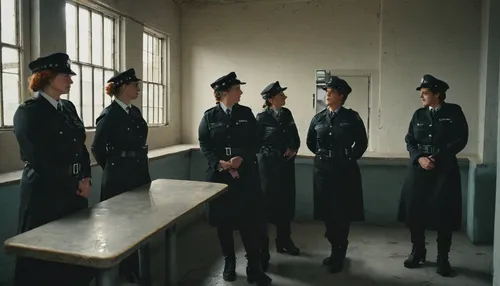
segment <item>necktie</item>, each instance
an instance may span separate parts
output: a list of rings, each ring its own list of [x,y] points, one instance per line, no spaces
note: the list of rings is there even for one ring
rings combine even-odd
[[[226,109],[226,113],[230,119],[231,116],[231,110],[230,109]]]
[[[431,117],[435,117],[434,116],[436,112],[436,110],[435,109],[431,109]]]
[[[62,111],[62,107],[61,103],[58,102],[57,105],[57,111],[62,113],[63,109]]]
[[[128,114],[130,115],[131,113],[131,108],[132,107],[128,106],[126,108]]]

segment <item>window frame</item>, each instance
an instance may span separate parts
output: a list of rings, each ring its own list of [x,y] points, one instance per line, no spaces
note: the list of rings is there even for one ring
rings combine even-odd
[[[102,91],[104,93],[107,78],[105,78],[106,71],[112,71],[114,76],[119,72],[121,63],[120,59],[121,49],[121,16],[110,9],[101,6],[93,3],[74,0],[66,0],[65,5],[70,4],[76,6],[76,17],[75,21],[76,37],[77,41],[76,46],[76,58],[71,58],[72,64],[78,67],[75,71],[79,76],[80,96],[80,104],[79,111],[81,119],[84,120],[84,113],[83,99],[84,95],[82,91],[83,87],[83,78],[82,73],[83,67],[90,67],[92,71],[92,87],[91,91],[92,109],[92,119],[91,124],[84,121],[85,127],[88,130],[94,130],[96,127],[95,120],[97,119],[95,111],[95,106],[94,71],[96,68],[102,70],[103,74]],[[89,22],[90,28],[90,41],[92,41],[92,12],[99,14],[103,17],[102,23],[103,35],[103,55],[103,65],[94,64],[78,60],[80,56],[79,19],[78,7],[82,7],[86,9],[90,12]],[[104,32],[104,18],[111,18],[113,21],[113,57],[112,57],[114,69],[105,67],[104,60],[105,47]],[[89,47],[90,62],[92,62],[92,48]],[[103,102],[103,110],[106,106],[106,102],[104,97]],[[71,91],[67,98],[71,100]]]
[[[25,44],[30,42],[30,30],[31,20],[29,16],[30,14],[30,0],[15,0],[16,32],[17,43],[15,44],[3,43],[0,39],[0,131],[9,131],[13,129],[13,125],[5,125],[5,115],[3,110],[4,106],[3,81],[3,72],[2,49],[4,47],[15,49],[17,50],[18,58],[18,87],[19,91],[18,96],[18,104],[21,104],[28,96],[29,92],[27,91],[28,85],[25,79],[29,76],[27,67],[30,60],[30,45]],[[2,26],[1,19],[0,20],[0,30]],[[1,11],[1,4],[0,6],[0,13]]]
[[[143,69],[142,74],[141,108],[143,116],[149,127],[161,127],[170,125],[170,114],[169,110],[170,104],[170,35],[160,32],[153,28],[143,25],[143,32],[142,36],[144,39],[144,34],[147,34],[156,38],[158,38],[162,41],[161,60],[161,83],[149,81],[146,81],[146,76],[144,75],[148,72]],[[144,109],[144,100],[146,100],[148,107],[149,105],[148,98],[143,97],[146,95],[144,87],[148,84],[160,85],[163,86],[163,116],[162,123],[149,123],[146,111]],[[143,53],[146,48],[143,46]],[[145,61],[144,57],[142,60]]]

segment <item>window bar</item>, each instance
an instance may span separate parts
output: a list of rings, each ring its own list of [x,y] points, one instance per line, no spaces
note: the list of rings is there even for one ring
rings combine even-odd
[[[151,44],[150,40],[150,36],[151,35],[147,34],[147,71],[146,71],[148,78],[147,90],[146,109],[146,119],[149,124],[149,102],[150,90],[150,86],[149,82],[151,81],[150,69],[149,64],[150,64],[149,62],[150,44]]]
[[[94,126],[95,118],[94,119],[95,97],[94,99],[95,93],[94,79],[95,75],[95,67],[92,67],[91,78],[91,94],[92,92],[91,101],[91,115],[92,121],[90,126]],[[91,10],[89,10],[89,32],[90,32],[87,36],[89,40],[89,47],[88,47],[90,54],[90,61],[88,61],[92,64],[94,64],[93,57],[93,52],[92,47],[93,49],[92,41],[93,29],[92,14],[93,14]]]
[[[79,12],[80,6],[77,4],[75,5],[76,17],[76,61],[79,62],[80,56],[80,51],[79,32],[80,34],[79,27]],[[83,92],[82,94],[83,86],[82,65],[78,64],[79,82],[80,88],[78,96],[80,97],[80,107],[79,105],[81,118],[83,121]]]
[[[155,37],[151,35],[151,41],[152,45],[151,50],[151,65],[152,63],[151,72],[151,80],[154,84],[155,80],[155,49],[156,39]],[[155,97],[155,86],[153,83],[152,88],[153,90],[151,95],[149,95],[153,97],[152,98],[150,102],[152,102],[152,106],[148,108],[151,112],[150,116],[151,120],[150,124],[151,123],[154,123],[154,109],[155,105],[154,101]]]
[[[102,37],[101,49],[102,51],[102,64],[104,67],[105,63],[105,57],[104,38],[105,31],[104,24],[104,14],[101,13],[100,15],[101,15]],[[103,104],[102,108],[104,109],[106,105],[106,99],[105,88],[101,96],[102,96],[102,100]],[[106,74],[104,69],[103,68],[102,81],[102,86],[105,87],[106,83]]]

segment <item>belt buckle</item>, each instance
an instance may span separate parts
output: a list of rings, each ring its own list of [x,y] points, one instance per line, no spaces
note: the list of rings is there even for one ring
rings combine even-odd
[[[225,152],[227,156],[231,156],[232,155],[231,148],[232,147],[225,147]]]
[[[72,174],[75,175],[79,174],[80,170],[80,164],[78,163],[76,163],[72,165]]]

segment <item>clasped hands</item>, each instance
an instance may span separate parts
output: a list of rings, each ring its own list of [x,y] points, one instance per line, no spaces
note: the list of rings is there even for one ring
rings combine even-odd
[[[243,160],[240,156],[236,156],[227,161],[220,160],[219,163],[222,169],[227,171],[231,174],[233,178],[239,178],[239,174],[237,170],[240,167]]]
[[[290,159],[294,157],[297,153],[295,150],[291,149],[287,149],[285,153],[284,152],[284,157],[287,157],[287,159]]]
[[[83,178],[79,183],[77,194],[78,195],[82,197],[87,198],[89,197],[91,193],[91,189],[90,178]]]
[[[431,169],[435,168],[435,158],[431,155],[432,156],[424,157],[420,157],[418,160],[418,162],[423,169],[428,170],[433,170]]]

